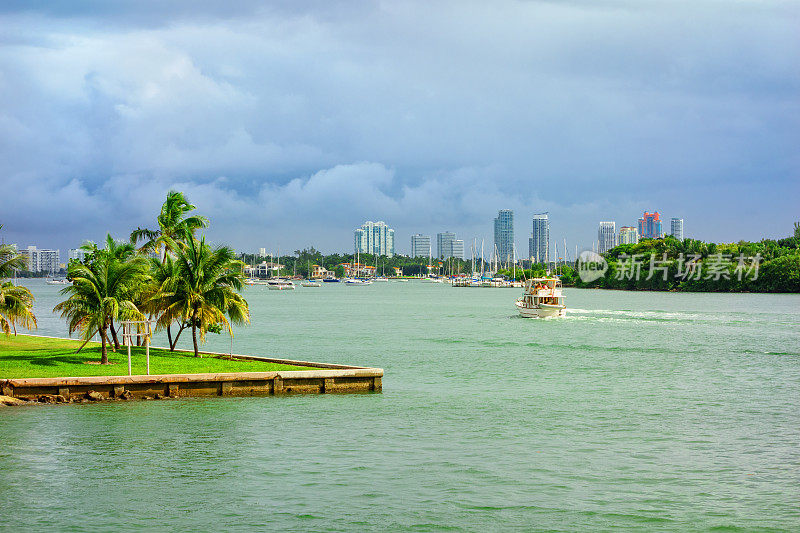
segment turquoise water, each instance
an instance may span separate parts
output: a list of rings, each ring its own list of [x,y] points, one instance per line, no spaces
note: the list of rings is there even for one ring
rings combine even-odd
[[[528,320],[516,317],[513,303],[519,289],[472,289],[411,282],[352,287],[333,285],[289,291],[247,290],[254,324],[235,333],[234,352],[384,367],[383,394],[204,399],[5,409],[0,414],[0,529],[16,530],[193,530],[266,528],[332,531],[348,530],[621,529],[707,530],[800,529],[800,295],[638,293],[566,289],[569,314],[566,319]],[[63,322],[49,315],[59,288],[31,282],[39,300],[40,334],[64,335]],[[231,350],[228,338],[213,336],[208,348]]]

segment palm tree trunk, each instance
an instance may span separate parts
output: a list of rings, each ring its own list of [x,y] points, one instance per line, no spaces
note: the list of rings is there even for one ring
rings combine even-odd
[[[100,329],[101,337],[101,364],[108,364],[107,347],[107,341],[106,326],[104,326]]]
[[[113,351],[119,350],[120,349],[120,345],[114,325],[113,318],[110,323],[110,329],[114,344]]]
[[[199,354],[196,329],[197,329],[196,323],[193,319],[192,328],[192,333],[194,348],[195,357],[200,357]]]
[[[171,328],[171,324],[166,327],[168,337],[168,341],[170,348],[171,352],[172,350],[173,343],[172,341]]]
[[[170,347],[170,351],[174,351],[176,347],[179,338],[182,332],[186,327],[185,323],[182,323],[180,328],[173,342],[171,342]]]

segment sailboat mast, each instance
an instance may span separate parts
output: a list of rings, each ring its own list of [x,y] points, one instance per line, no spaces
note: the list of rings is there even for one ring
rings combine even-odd
[[[515,247],[515,243],[512,248],[513,273],[512,280],[516,282],[516,262]]]

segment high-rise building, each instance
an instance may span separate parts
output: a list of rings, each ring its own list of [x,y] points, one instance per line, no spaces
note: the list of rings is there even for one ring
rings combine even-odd
[[[361,227],[355,230],[354,235],[354,252],[366,253],[391,257],[395,254],[394,237],[394,230],[388,227],[385,222],[381,221],[376,222],[366,221]]]
[[[536,263],[545,263],[549,258],[549,215],[546,211],[545,213],[538,213],[533,215],[532,228],[532,233],[529,239],[529,256],[531,260]]]
[[[26,257],[28,265],[28,270],[32,272],[49,272],[54,273],[60,269],[59,260],[60,262],[60,250],[55,250],[39,249],[35,246],[28,246],[27,249],[21,251],[20,254]]]
[[[464,247],[463,240],[456,239],[456,234],[451,232],[445,232],[437,234],[437,258],[442,259],[446,259],[453,257],[463,259]]]
[[[671,235],[680,241],[684,241],[684,220],[681,218],[671,218]]]
[[[504,262],[512,260],[515,256],[514,247],[514,229],[513,210],[499,210],[497,218],[494,219],[494,240],[499,260]]]
[[[259,257],[266,257],[266,248],[262,247],[260,248],[259,249]]]
[[[437,233],[437,252],[436,257],[440,259],[448,258],[452,252],[452,241],[455,240],[456,234],[450,232]]]
[[[618,245],[627,244],[636,244],[639,240],[639,236],[637,228],[626,226],[620,227]]]
[[[615,222],[611,221],[602,221],[599,223],[598,236],[598,253],[603,253],[615,247],[616,245],[616,237]]]
[[[642,218],[638,220],[640,239],[647,239],[645,238],[655,239],[662,238],[664,235],[662,229],[662,224],[659,212],[649,213],[645,211]]]
[[[411,257],[427,257],[432,255],[431,244],[431,240],[430,236],[426,236],[419,234],[411,235]]]
[[[68,260],[75,260],[81,262],[83,262],[85,259],[86,252],[79,248],[74,249],[69,249],[68,254]]]
[[[464,260],[464,241],[460,239],[454,239],[452,242],[452,248],[451,257]]]

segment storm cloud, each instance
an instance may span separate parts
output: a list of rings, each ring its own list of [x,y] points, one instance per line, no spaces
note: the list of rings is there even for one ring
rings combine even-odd
[[[491,237],[491,220],[498,209],[515,209],[518,249],[526,252],[531,213],[549,210],[554,238],[589,247],[600,219],[632,225],[644,209],[685,218],[687,236],[722,241],[788,236],[800,196],[800,68],[800,10],[794,2],[622,1],[470,2],[236,3],[232,8],[213,2],[6,2],[0,10],[0,177],[0,217],[5,242],[67,248],[110,232],[122,238],[135,226],[150,226],[168,188],[182,189],[213,223],[208,236],[245,250],[315,246],[326,251],[350,249],[353,229],[367,219],[384,220],[397,230],[399,251],[407,251],[409,234],[454,230],[467,241]]]

